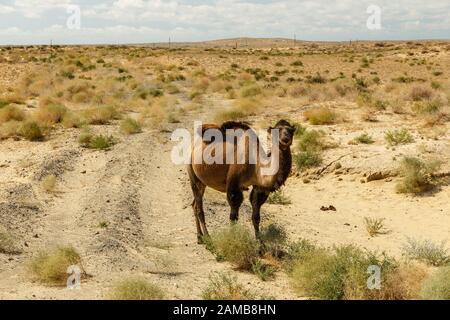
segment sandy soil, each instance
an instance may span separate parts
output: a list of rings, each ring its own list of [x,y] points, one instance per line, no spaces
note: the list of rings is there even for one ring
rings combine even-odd
[[[56,130],[47,142],[39,143],[9,140],[0,141],[0,222],[20,240],[21,255],[0,255],[0,299],[104,299],[114,281],[128,275],[141,275],[157,283],[166,290],[170,299],[200,299],[212,271],[233,271],[231,264],[217,262],[211,253],[196,243],[196,232],[191,206],[192,196],[185,168],[172,163],[169,157],[173,144],[170,140],[171,132],[178,127],[192,128],[194,120],[205,119],[227,104],[212,93],[207,98],[208,109],[184,115],[180,123],[167,125],[164,131],[147,129],[143,133],[131,136],[120,136],[120,142],[109,151],[94,151],[81,148],[77,141],[79,132],[75,129]],[[263,224],[274,221],[287,228],[290,239],[307,238],[327,246],[340,243],[353,243],[366,248],[384,251],[399,257],[402,244],[410,237],[437,241],[450,240],[450,186],[444,185],[434,193],[419,197],[400,195],[395,192],[395,185],[399,178],[393,174],[400,158],[405,155],[434,153],[443,163],[442,172],[450,172],[450,130],[447,122],[438,138],[413,126],[414,143],[387,149],[384,139],[385,130],[412,125],[407,115],[383,114],[376,123],[365,124],[363,128],[344,120],[333,126],[319,126],[339,147],[326,151],[323,167],[290,177],[284,191],[293,203],[285,206],[266,204],[263,208]],[[33,281],[26,271],[26,262],[39,250],[61,243],[74,245],[80,252],[90,277],[84,280],[80,290],[46,286]],[[299,299],[291,288],[286,273],[278,272],[275,281],[263,282],[250,273],[235,272],[241,282],[259,292],[280,299]],[[223,195],[208,189],[205,206],[208,226],[213,231],[228,223],[228,206]],[[267,112],[273,117],[288,117],[304,124],[302,112],[316,104],[310,103],[294,110],[288,104]],[[364,226],[364,217],[384,218],[388,233],[377,237],[369,237]],[[355,104],[336,102],[327,105],[346,114],[348,118],[360,118],[360,112]],[[57,176],[57,189],[53,194],[42,191],[39,180],[50,174]],[[377,140],[373,145],[352,145],[347,143],[364,130]],[[241,210],[241,220],[250,223],[251,209],[247,200]],[[117,133],[117,123],[108,126],[94,127],[100,133]],[[381,173],[383,179],[367,182],[367,178],[376,173]],[[251,118],[254,123],[264,121],[265,112]],[[333,205],[338,211],[320,211],[321,206]],[[340,162],[341,168],[335,169],[334,162]],[[190,103],[181,97],[181,105]],[[108,224],[107,228],[98,227],[103,222]]]

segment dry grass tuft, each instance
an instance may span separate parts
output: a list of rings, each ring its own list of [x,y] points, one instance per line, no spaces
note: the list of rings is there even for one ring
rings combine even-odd
[[[430,277],[424,281],[421,292],[420,297],[425,300],[450,300],[450,266],[446,266],[448,267],[443,267],[439,269]]]
[[[67,270],[70,266],[77,265],[82,270],[83,270],[81,257],[74,247],[70,246],[60,246],[52,249],[39,252],[29,263],[29,269],[33,277],[37,280],[43,283],[57,285],[66,285],[68,277]]]
[[[249,290],[245,289],[244,286],[237,281],[237,277],[233,277],[231,274],[221,273],[215,273],[210,276],[209,286],[203,291],[202,296],[204,300],[256,300],[256,295]]]
[[[419,158],[411,157],[404,157],[400,165],[400,172],[403,177],[401,181],[397,184],[396,189],[398,193],[407,193],[418,194],[432,190],[436,185],[435,179],[433,178],[433,174],[438,170],[440,166],[440,162],[425,162]]]
[[[304,112],[305,119],[311,123],[309,124],[316,125],[326,125],[333,124],[336,122],[337,118],[337,114],[333,111],[332,112],[329,108],[323,107],[319,107]]]
[[[142,128],[140,123],[134,119],[132,118],[127,118],[121,121],[120,128],[122,132],[129,135],[134,134],[140,133],[142,132]]]
[[[234,264],[238,269],[247,270],[251,270],[253,264],[258,258],[259,254],[258,252],[259,246],[257,241],[246,227],[240,224],[235,224],[222,230],[217,233],[212,235],[212,241],[216,252],[221,258]]]
[[[385,234],[387,231],[383,229],[385,228],[384,223],[384,219],[375,218],[365,217],[364,222],[366,229],[368,233],[371,237],[374,237],[381,234]]]
[[[160,300],[164,299],[164,292],[161,288],[156,285],[151,283],[145,279],[139,277],[135,277],[122,280],[116,283],[110,293],[110,298],[113,300],[135,300],[133,301],[142,300]]]

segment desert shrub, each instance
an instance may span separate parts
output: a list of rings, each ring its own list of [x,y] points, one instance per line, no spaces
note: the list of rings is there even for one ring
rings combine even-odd
[[[29,264],[29,269],[33,277],[39,281],[48,284],[61,285],[65,285],[68,277],[67,270],[70,266],[77,265],[83,271],[81,255],[71,246],[60,246],[53,249],[42,251],[32,258]]]
[[[313,150],[309,150],[305,151],[294,154],[293,159],[293,161],[296,166],[297,170],[301,171],[308,168],[315,167],[321,164],[323,160],[320,152]]]
[[[412,88],[410,93],[409,96],[410,100],[415,101],[419,101],[431,99],[432,95],[433,97],[433,93],[429,88],[418,86]]]
[[[261,88],[258,85],[254,84],[256,85],[251,85],[243,87],[241,90],[241,97],[246,98],[253,97],[258,95],[262,93],[262,92]]]
[[[240,120],[244,119],[249,116],[256,114],[260,107],[259,101],[252,99],[240,99],[235,101],[233,105],[230,109],[218,112],[215,116],[215,120],[218,122],[222,122],[232,120],[237,121],[235,120]]]
[[[137,121],[132,118],[127,118],[121,121],[120,127],[121,131],[126,134],[134,134],[142,132],[142,128],[139,122]]]
[[[284,253],[287,243],[288,238],[287,233],[285,228],[277,224],[272,223],[265,227],[261,229],[260,235],[260,239],[263,244],[262,249],[263,253],[268,254],[273,257],[277,258],[281,258]]]
[[[259,246],[256,240],[245,226],[239,224],[235,224],[220,231],[212,236],[212,239],[216,252],[227,261],[231,262],[238,268],[244,270],[251,270],[252,265],[257,259]]]
[[[51,124],[61,123],[64,117],[67,112],[67,108],[65,106],[57,104],[48,104],[50,105],[40,106],[35,114],[36,119],[41,122]]]
[[[297,60],[293,62],[292,61],[291,66],[303,66],[303,62],[299,60]]]
[[[365,217],[364,220],[364,224],[367,231],[370,236],[372,237],[376,236],[380,234],[386,233],[384,225],[384,219],[379,219],[375,218]]]
[[[267,201],[270,204],[283,205],[287,205],[292,203],[290,199],[286,196],[285,197],[284,193],[282,189],[277,190],[277,191],[270,193],[269,197]]]
[[[252,263],[251,270],[258,278],[259,278],[263,281],[267,281],[273,279],[275,276],[276,268],[270,264],[264,262],[264,261],[260,260],[256,260]]]
[[[119,113],[118,112],[115,107],[111,106],[102,106],[93,108],[84,111],[84,116],[86,119],[88,124],[98,125],[102,125],[107,124],[112,120],[119,119],[120,117]]]
[[[346,299],[378,299],[389,298],[393,299],[404,298],[410,293],[404,291],[406,286],[400,286],[396,283],[387,281],[399,270],[399,264],[392,258],[384,254],[378,254],[374,252],[364,251],[354,246],[350,245],[348,246],[341,246],[330,249],[317,248],[305,250],[300,259],[295,263],[291,273],[291,279],[294,287],[299,294],[321,299],[335,300]],[[368,275],[368,268],[371,266],[379,266],[382,271],[382,285],[380,290],[370,290],[367,285]]]
[[[254,293],[246,289],[237,281],[237,277],[233,277],[231,274],[221,273],[215,273],[210,276],[209,283],[205,290],[203,291],[202,296],[204,300],[254,300],[258,297]]]
[[[77,113],[73,112],[66,112],[61,122],[64,127],[67,128],[80,128],[82,127],[84,123],[82,119]]]
[[[414,139],[407,129],[400,129],[402,130],[387,131],[385,135],[385,139],[387,143],[391,146],[395,146],[403,144],[406,144],[414,142]]]
[[[419,194],[430,190],[434,188],[436,184],[433,177],[433,173],[437,171],[439,167],[439,162],[425,162],[419,158],[411,157],[406,157],[402,159],[400,166],[400,172],[402,176],[402,180],[398,183],[396,188],[398,193],[406,193]]]
[[[43,139],[44,135],[40,126],[37,122],[33,121],[26,121],[20,125],[18,132],[19,135],[30,141],[39,141]]]
[[[442,266],[446,264],[450,263],[450,257],[446,248],[446,242],[444,242],[437,244],[429,240],[424,240],[422,241],[411,238],[408,238],[406,243],[402,246],[402,252],[404,256],[410,259],[421,261],[429,265],[436,266]]]
[[[436,100],[431,100],[433,101],[421,101],[417,102],[413,105],[412,110],[417,114],[433,114],[439,112],[440,108],[441,108],[442,104],[440,101]]]
[[[319,151],[323,149],[324,149],[325,145],[324,138],[324,134],[322,131],[312,130],[300,130],[298,134],[296,132],[297,148],[301,151],[307,151],[312,150]]]
[[[16,136],[18,135],[19,127],[20,129],[21,122],[12,120],[13,121],[9,121],[2,124],[0,124],[0,139],[3,139]]]
[[[425,300],[450,300],[450,266],[446,266],[448,267],[443,267],[438,269],[433,275],[424,281],[421,292],[420,297]]]
[[[47,175],[42,179],[41,184],[42,189],[46,192],[50,192],[54,191],[56,184],[56,176],[54,175]]]
[[[0,109],[0,124],[11,121],[23,121],[25,118],[25,113],[19,108],[15,106],[11,105],[8,105]]]
[[[18,249],[16,245],[16,241],[12,235],[8,232],[7,231],[0,228],[0,253],[7,254],[14,254],[19,253],[20,250]]]
[[[308,76],[306,80],[307,83],[316,84],[323,84],[327,82],[327,79],[322,76],[318,73],[316,73],[316,74],[312,76]]]
[[[160,300],[164,299],[164,291],[159,287],[143,278],[138,277],[134,277],[121,280],[116,283],[110,293],[110,298],[114,300]]]
[[[331,124],[335,123],[335,122],[337,118],[337,114],[329,109],[324,107],[318,107],[320,108],[315,108],[304,112],[305,119],[311,123],[313,125],[322,125]]]
[[[113,136],[97,135],[93,135],[89,133],[82,133],[79,138],[79,142],[83,147],[92,149],[105,150],[110,149],[112,146],[116,144],[116,140]]]
[[[375,142],[371,136],[366,133],[364,133],[358,136],[354,139],[355,142],[361,144],[373,144]]]

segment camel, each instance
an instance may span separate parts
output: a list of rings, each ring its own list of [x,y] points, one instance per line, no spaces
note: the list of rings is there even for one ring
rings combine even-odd
[[[238,162],[237,159],[239,150],[238,145],[244,137],[233,139],[232,146],[226,139],[226,135],[229,129],[246,131],[256,135],[246,122],[226,122],[221,125],[210,124],[202,126],[202,138],[204,132],[209,129],[219,130],[223,136],[223,141],[216,141],[212,139],[209,143],[203,138],[201,142],[201,151],[215,143],[223,144],[224,158],[227,148],[234,148],[235,152],[234,160],[228,165],[225,160],[223,164],[205,164],[202,159],[197,165],[194,160],[194,145],[192,149],[191,162],[187,167],[194,198],[192,205],[196,222],[198,243],[202,245],[204,236],[209,236],[205,220],[205,216],[203,208],[203,198],[206,186],[227,194],[227,201],[231,208],[230,219],[233,224],[239,220],[239,209],[243,202],[243,191],[247,191],[251,187],[250,201],[252,208],[252,220],[256,237],[259,239],[260,233],[260,209],[267,200],[270,193],[275,191],[282,187],[290,174],[292,166],[292,157],[290,148],[292,144],[295,131],[295,127],[285,120],[281,120],[273,128],[269,128],[269,132],[273,129],[279,129],[278,157],[274,156],[274,142],[268,154],[264,154],[270,162],[278,161],[277,172],[271,175],[262,175],[260,170],[269,165],[261,161],[259,153],[255,162],[249,162],[251,152],[247,138],[244,152],[245,162]],[[257,140],[258,148],[261,141]]]

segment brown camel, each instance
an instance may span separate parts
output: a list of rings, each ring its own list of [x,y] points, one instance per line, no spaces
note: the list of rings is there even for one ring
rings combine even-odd
[[[290,173],[292,165],[291,147],[295,130],[286,120],[280,120],[273,129],[279,129],[278,152],[274,152],[275,143],[273,143],[271,152],[264,155],[268,161],[261,161],[261,153],[256,153],[256,161],[250,161],[253,150],[259,149],[249,147],[248,134],[256,136],[255,132],[245,123],[237,122],[226,122],[220,126],[216,125],[203,125],[201,148],[202,152],[209,146],[214,148],[214,144],[222,144],[223,150],[223,164],[206,164],[203,157],[198,165],[194,160],[194,146],[191,158],[191,163],[188,167],[188,172],[194,197],[193,207],[197,230],[198,242],[203,243],[203,236],[208,236],[203,207],[203,197],[206,186],[227,194],[227,199],[231,209],[230,219],[232,223],[237,221],[239,217],[239,209],[243,201],[243,192],[252,186],[250,200],[252,207],[252,220],[256,236],[259,237],[260,207],[267,201],[269,194],[283,186]],[[223,141],[215,141],[212,137],[208,143],[203,134],[209,129],[219,131]],[[247,134],[233,138],[231,143],[226,139],[230,129],[243,131]],[[261,174],[261,170],[272,165],[273,161],[277,161],[277,170],[270,174]],[[226,162],[226,153],[231,147],[234,151],[234,160]],[[245,140],[245,151],[237,146]],[[243,156],[245,160],[238,160],[238,156]],[[260,141],[256,138],[258,148]],[[211,152],[212,157],[216,154]]]

